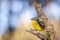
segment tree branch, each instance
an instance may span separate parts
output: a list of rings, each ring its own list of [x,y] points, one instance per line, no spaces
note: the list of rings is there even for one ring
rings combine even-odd
[[[44,40],[50,40],[48,38],[37,31],[33,29],[29,29],[31,30],[27,30],[27,32],[31,33],[39,38],[39,39]]]

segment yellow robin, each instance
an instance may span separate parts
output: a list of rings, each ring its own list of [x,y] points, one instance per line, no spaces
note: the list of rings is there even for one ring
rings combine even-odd
[[[39,18],[35,17],[30,20],[32,20],[32,24],[35,29],[35,30],[42,31],[45,29],[45,26],[43,25],[43,21],[39,20]]]

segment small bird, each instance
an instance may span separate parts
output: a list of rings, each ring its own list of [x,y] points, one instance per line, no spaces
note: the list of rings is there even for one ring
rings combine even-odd
[[[45,26],[43,25],[43,21],[39,20],[39,18],[35,17],[30,20],[32,20],[32,24],[35,29],[35,30],[42,31],[45,29]]]

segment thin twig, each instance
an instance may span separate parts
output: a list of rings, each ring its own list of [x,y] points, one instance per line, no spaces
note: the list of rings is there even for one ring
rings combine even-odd
[[[27,32],[31,33],[39,38],[39,39],[44,40],[50,40],[48,38],[37,31],[35,30],[27,30]]]

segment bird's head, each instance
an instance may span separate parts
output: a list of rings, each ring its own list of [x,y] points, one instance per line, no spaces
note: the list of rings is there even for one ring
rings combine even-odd
[[[39,20],[38,17],[34,17],[30,20],[35,20],[35,21]]]

